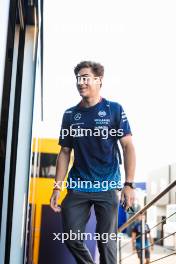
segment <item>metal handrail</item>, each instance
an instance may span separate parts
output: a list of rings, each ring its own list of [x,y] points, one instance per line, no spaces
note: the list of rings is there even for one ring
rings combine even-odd
[[[135,252],[140,252],[145,250],[146,249],[152,247],[150,246],[154,246],[154,243],[150,244],[150,245],[140,249],[141,250],[138,250],[128,255],[123,258],[121,258],[121,262],[130,257],[134,255],[135,254],[137,253]],[[165,239],[175,234],[176,234],[176,232],[171,233],[173,234],[169,234],[169,235],[159,239],[156,241],[155,242],[155,243]],[[172,253],[168,255],[161,258],[161,259],[167,257],[168,257],[172,255],[176,254],[176,251],[165,247],[165,248],[173,251]],[[151,263],[156,261],[157,260],[150,262]],[[121,249],[123,248],[122,246]]]
[[[150,231],[158,226],[162,224],[170,218],[176,214],[176,212],[173,213],[167,217],[165,218],[161,221],[155,225],[150,228]]]
[[[173,213],[158,223],[152,227],[151,226],[150,231],[163,223],[164,222],[168,220],[166,219],[168,219],[175,215],[176,213],[175,211],[174,213]],[[128,241],[128,242],[122,245],[121,248],[122,249],[123,248],[130,243],[132,242],[130,241]],[[142,236],[143,234],[143,233],[139,235],[136,237],[136,239]]]
[[[163,259],[164,259],[173,255],[176,255],[176,251],[172,253],[157,259],[155,259],[149,262],[152,263],[156,262]]]
[[[118,229],[119,234],[121,232],[131,224],[135,221],[138,216],[143,214],[155,203],[159,200],[174,187],[176,186],[176,180],[175,180],[170,184],[161,192],[147,204],[139,211],[133,216],[125,223],[119,228]],[[144,250],[148,247],[148,248],[152,246],[153,246],[153,244],[146,247],[144,246],[145,244],[145,232],[144,228],[145,224],[145,220],[143,218],[142,221],[141,228],[142,226],[141,234],[138,236],[143,238],[141,243],[142,243],[140,251],[141,253],[140,259],[140,263],[144,263],[145,254]],[[134,254],[136,253],[132,252],[134,253],[128,255],[124,258],[122,258],[122,253],[121,251],[123,247],[130,243],[131,242],[124,243],[126,244],[122,246],[121,243],[121,239],[119,236],[119,263],[121,264],[123,260],[130,257]],[[163,222],[166,221],[167,218],[169,218],[175,214],[176,212],[175,212],[168,217],[162,220],[159,224],[155,225],[152,229],[155,227],[156,227]],[[168,236],[160,238],[158,241],[164,240],[165,239],[176,233],[176,232],[173,233],[168,235]],[[163,257],[164,258],[168,257],[176,253],[173,253]],[[155,262],[157,261],[156,259],[149,263]]]
[[[153,243],[150,245],[143,248],[141,249],[143,250],[152,246],[154,246],[154,244],[159,242],[175,234],[176,234],[176,232],[174,232],[170,234],[155,241],[155,243]]]
[[[121,232],[126,228],[132,223],[135,221],[138,216],[142,214],[155,203],[161,198],[175,186],[176,186],[176,180],[174,181],[170,184],[160,193],[147,204],[133,216],[125,223],[120,227],[118,228],[118,232]]]

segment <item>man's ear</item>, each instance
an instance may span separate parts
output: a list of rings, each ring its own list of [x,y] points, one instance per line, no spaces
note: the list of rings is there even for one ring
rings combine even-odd
[[[99,76],[95,77],[94,78],[94,83],[97,84],[101,84],[101,77]]]
[[[94,83],[100,85],[100,88],[102,86],[102,82],[103,76],[99,76],[94,78]]]
[[[100,81],[100,88],[102,86],[103,78],[103,76],[101,76],[99,77]]]

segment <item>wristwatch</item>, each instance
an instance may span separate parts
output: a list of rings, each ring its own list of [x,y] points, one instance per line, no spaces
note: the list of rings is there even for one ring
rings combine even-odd
[[[136,187],[134,182],[125,182],[124,185],[125,186],[123,187],[128,186],[133,189],[137,188]]]

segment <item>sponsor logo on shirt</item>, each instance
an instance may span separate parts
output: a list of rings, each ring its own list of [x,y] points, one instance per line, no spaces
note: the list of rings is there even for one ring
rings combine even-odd
[[[110,119],[108,118],[105,119],[103,118],[99,119],[94,119],[94,120],[97,126],[98,125],[108,125],[110,123]]]
[[[123,123],[124,122],[128,121],[127,120],[127,117],[124,111],[123,111],[121,115]]]
[[[99,111],[98,114],[101,118],[102,117],[106,116],[106,112],[104,111]]]
[[[74,120],[80,120],[81,118],[81,113],[77,113],[76,115],[75,113]]]

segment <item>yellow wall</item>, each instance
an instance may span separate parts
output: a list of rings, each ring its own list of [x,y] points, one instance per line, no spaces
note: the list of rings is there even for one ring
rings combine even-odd
[[[50,178],[49,179],[45,178],[31,177],[30,179],[30,183],[29,202],[32,206],[33,210],[32,214],[34,214],[34,220],[32,228],[33,246],[33,264],[38,264],[39,247],[40,239],[41,219],[41,215],[42,205],[49,205],[50,203],[50,199],[52,192],[54,181],[54,179]],[[33,139],[32,149],[33,153],[36,152],[45,153],[58,154],[60,150],[60,146],[58,144],[58,139],[46,138],[42,138],[36,139],[37,138]],[[61,192],[61,196],[58,201],[58,204],[62,204],[61,203],[64,198],[66,194],[66,190],[65,190]]]
[[[33,139],[32,150],[33,152],[37,151],[38,152],[49,153],[56,154],[58,153],[60,149],[60,145],[58,145],[58,139],[48,138],[41,138],[37,139],[35,138]]]
[[[49,205],[53,187],[54,181],[53,179],[37,178],[31,178],[30,185],[30,192],[29,203],[33,205],[35,205],[35,213],[33,231],[33,242],[34,240],[33,249],[33,262],[34,264],[38,264],[39,245],[40,241],[41,218],[41,216],[42,205]],[[67,191],[63,190],[57,204],[61,204],[61,203],[65,196]]]

